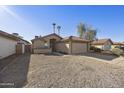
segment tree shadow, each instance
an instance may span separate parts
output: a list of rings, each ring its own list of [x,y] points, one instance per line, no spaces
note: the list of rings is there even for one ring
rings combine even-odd
[[[29,53],[27,54],[21,55],[14,57],[16,58],[11,58],[11,57],[6,60],[9,61],[9,64],[6,66],[1,70],[0,71],[0,87],[3,88],[8,88],[6,87],[12,88],[16,88],[23,87],[27,82],[27,76],[29,67],[30,59],[30,55]],[[10,62],[9,60],[10,58]],[[6,63],[8,63],[7,61]]]

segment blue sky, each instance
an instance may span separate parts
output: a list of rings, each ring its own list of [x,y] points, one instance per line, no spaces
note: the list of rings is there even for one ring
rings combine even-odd
[[[41,35],[41,36],[52,33],[53,32],[52,23],[54,22],[62,27],[60,32],[63,37],[71,35],[77,35],[77,26],[80,22],[85,23],[92,26],[98,30],[97,38],[110,38],[114,41],[124,41],[124,6],[42,6],[44,5],[38,6],[27,6],[21,5],[23,6],[0,6],[0,29],[9,33],[17,32],[18,33],[26,39],[29,40],[33,39],[35,35]]]

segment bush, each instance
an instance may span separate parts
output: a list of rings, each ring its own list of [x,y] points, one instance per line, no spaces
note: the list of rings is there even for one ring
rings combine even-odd
[[[94,46],[90,47],[90,50],[93,50],[95,52],[99,52],[99,53],[103,50],[99,49],[101,48],[93,47]]]
[[[119,48],[114,48],[110,51],[112,51],[112,53],[118,56],[122,55],[123,54],[123,50]]]

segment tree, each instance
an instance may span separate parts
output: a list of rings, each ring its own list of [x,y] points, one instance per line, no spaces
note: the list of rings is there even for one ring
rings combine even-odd
[[[92,28],[92,27],[85,24],[80,23],[77,27],[77,30],[79,37],[84,39],[91,40],[91,41],[96,39],[97,31],[97,30]]]
[[[85,38],[86,28],[85,24],[81,23],[77,26],[77,32],[80,38]]]
[[[87,37],[86,35],[87,38],[85,39],[90,40],[92,41],[96,39],[97,31],[97,30],[90,27],[88,28],[87,29]]]

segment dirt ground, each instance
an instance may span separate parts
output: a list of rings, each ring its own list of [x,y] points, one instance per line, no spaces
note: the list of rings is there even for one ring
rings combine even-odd
[[[99,59],[97,55],[93,57],[92,58],[92,54],[83,56],[84,55],[58,55],[60,56],[54,55],[42,55],[32,54],[31,56],[29,55],[24,55],[17,57],[6,67],[0,71],[0,84],[3,83],[10,83],[14,82],[14,85],[9,86],[5,86],[1,85],[0,87],[23,87],[30,88],[28,87],[39,88],[37,87],[46,88],[53,88],[51,87],[58,88],[86,88],[84,87],[93,88],[101,88],[105,87],[107,88],[112,87],[116,87],[116,88],[120,87],[124,87],[124,59],[123,57],[115,58],[117,57],[112,57],[111,60],[105,59]]]
[[[17,56],[13,55],[15,56],[10,56],[10,57],[3,60],[0,60],[0,68],[2,68],[0,71],[0,87],[21,87],[25,85],[27,81],[27,76],[29,67],[30,59],[30,54],[25,54],[23,55]]]

